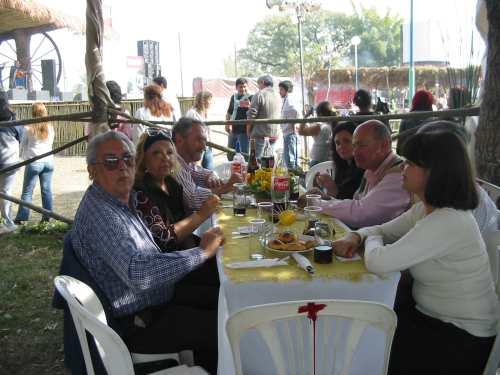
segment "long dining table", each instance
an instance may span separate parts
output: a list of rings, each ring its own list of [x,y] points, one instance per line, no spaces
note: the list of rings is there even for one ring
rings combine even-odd
[[[217,216],[217,223],[224,232],[226,239],[223,249],[217,256],[220,285],[218,316],[218,346],[219,350],[218,371],[219,375],[229,375],[236,374],[231,349],[226,332],[226,324],[229,317],[236,312],[246,307],[270,303],[289,301],[327,299],[344,299],[377,302],[393,306],[400,273],[377,275],[368,272],[362,260],[352,261],[342,261],[334,257],[333,262],[329,264],[315,264],[311,253],[307,254],[316,271],[313,277],[297,265],[293,258],[284,266],[265,268],[231,269],[225,265],[233,262],[249,260],[249,241],[248,237],[236,236],[232,234],[241,226],[248,225],[249,220],[256,217],[256,209],[248,209],[245,217],[233,216],[232,208],[224,208]],[[356,359],[350,373],[357,374],[379,373],[383,365],[383,335],[373,331],[359,345]],[[251,336],[242,338],[241,344],[243,373],[248,374],[268,375],[275,374],[274,367],[265,347],[259,343],[258,338]],[[335,229],[335,240],[341,237],[350,229],[336,219],[328,218]],[[291,227],[297,232],[304,228],[304,220],[299,220]],[[275,258],[280,256],[266,250],[265,257]]]

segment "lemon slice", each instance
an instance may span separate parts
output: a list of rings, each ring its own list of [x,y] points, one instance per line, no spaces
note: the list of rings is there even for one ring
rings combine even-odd
[[[282,211],[279,215],[279,218],[280,224],[287,226],[291,225],[296,221],[297,217],[295,212],[291,210],[284,210],[286,211]]]

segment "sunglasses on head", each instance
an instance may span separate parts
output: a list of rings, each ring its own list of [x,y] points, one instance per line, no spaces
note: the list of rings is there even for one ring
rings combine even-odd
[[[134,157],[130,154],[126,154],[121,157],[122,158],[115,156],[117,155],[109,155],[105,156],[102,162],[95,162],[95,164],[102,164],[105,168],[106,170],[111,171],[118,169],[119,165],[119,162],[122,160],[125,164],[127,167],[131,167],[134,165],[135,161]]]
[[[149,137],[150,136],[157,136],[161,135],[166,137],[168,138],[172,138],[172,133],[170,129],[163,129],[151,128],[147,128],[146,131]]]

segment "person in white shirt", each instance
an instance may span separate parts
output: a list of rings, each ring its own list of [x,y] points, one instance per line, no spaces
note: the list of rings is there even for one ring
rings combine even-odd
[[[415,304],[405,309],[397,309],[398,323],[392,347],[388,374],[481,374],[485,365],[495,338],[497,317],[497,301],[487,253],[479,228],[471,212],[478,205],[478,195],[469,159],[464,144],[455,134],[440,131],[418,133],[407,139],[401,154],[406,158],[403,169],[403,187],[421,200],[409,210],[391,221],[381,225],[364,228],[350,233],[333,244],[337,255],[350,257],[356,252],[362,254],[367,270],[380,274],[408,269],[414,280],[412,291]]]
[[[297,168],[298,158],[297,152],[298,146],[298,140],[295,128],[295,123],[294,122],[281,124],[281,128],[283,135],[283,157],[287,168]],[[282,119],[296,119],[298,116],[298,111],[290,99],[289,95],[293,90],[293,86],[292,81],[286,80],[279,83],[279,93],[282,99],[281,116]]]
[[[135,114],[135,117],[141,120],[150,121],[174,121],[173,109],[171,104],[162,99],[161,90],[160,86],[153,84],[144,88],[144,106],[138,109]],[[136,147],[141,136],[144,132],[146,128],[143,124],[134,124],[132,131],[132,141]],[[165,128],[171,128],[171,126],[165,126]]]
[[[163,100],[171,104],[173,109],[173,121],[177,121],[180,117],[181,112],[179,103],[177,99],[173,93],[172,90],[168,90],[167,79],[162,76],[158,76],[153,79],[153,83],[157,85],[161,88],[161,95]]]
[[[50,155],[29,164],[25,168],[21,200],[31,203],[34,188],[35,188],[37,176],[40,181],[40,187],[42,202],[42,207],[48,211],[52,211],[53,204],[52,191],[52,177],[54,169],[53,155]],[[24,161],[51,151],[55,135],[52,125],[48,122],[43,122],[28,127],[24,133],[21,142],[21,156]],[[36,102],[32,106],[32,118],[49,116],[45,104]],[[29,219],[30,209],[20,204],[14,223],[21,224]],[[48,217],[43,216],[41,221],[49,221]]]

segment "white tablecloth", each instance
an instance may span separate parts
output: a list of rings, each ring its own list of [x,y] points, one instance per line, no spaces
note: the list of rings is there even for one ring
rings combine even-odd
[[[244,307],[283,301],[325,299],[344,299],[380,302],[392,307],[394,302],[398,282],[400,277],[400,273],[392,273],[381,278],[374,275],[367,275],[362,281],[355,281],[332,279],[313,279],[306,281],[297,280],[285,283],[259,282],[235,283],[229,280],[225,274],[221,254],[218,254],[218,263],[221,286],[220,288],[218,318],[219,363],[218,371],[219,375],[231,375],[235,373],[232,355],[225,328],[228,317]],[[375,332],[371,332],[361,343],[358,354],[362,361],[353,361],[353,366],[351,374],[366,374],[379,373],[383,363],[383,348],[381,344],[384,336]],[[244,374],[267,374],[271,375],[274,371],[269,358],[265,355],[266,349],[254,344],[257,339],[242,340],[242,360]]]

